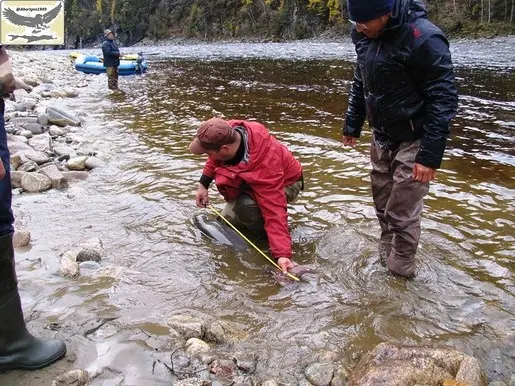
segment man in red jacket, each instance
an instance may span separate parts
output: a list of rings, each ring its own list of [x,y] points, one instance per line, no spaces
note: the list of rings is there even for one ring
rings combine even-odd
[[[291,237],[288,228],[287,203],[292,203],[303,188],[302,167],[286,147],[277,141],[261,123],[237,120],[226,121],[218,118],[212,118],[201,124],[194,139],[189,146],[190,151],[195,155],[207,154],[208,158],[199,181],[196,197],[196,205],[203,208],[209,204],[208,187],[214,179],[218,190],[227,202],[222,214],[236,227],[255,232],[266,231],[273,258],[277,259],[277,263],[285,273],[295,265],[292,261]]]

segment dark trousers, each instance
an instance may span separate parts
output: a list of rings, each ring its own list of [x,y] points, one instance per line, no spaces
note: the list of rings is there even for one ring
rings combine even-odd
[[[118,88],[118,67],[108,67],[107,66],[106,71],[108,78],[108,88],[112,90],[117,90]]]
[[[371,146],[371,161],[372,165],[371,180],[373,198],[376,212],[381,228],[381,248],[385,253],[387,257],[386,263],[390,271],[401,276],[409,277],[413,275],[415,270],[415,255],[418,247],[420,236],[420,221],[423,204],[423,198],[428,192],[430,183],[422,183],[412,178],[415,159],[420,147],[420,140],[402,142],[394,149],[380,148],[373,138]]]
[[[10,173],[10,157],[7,145],[7,137],[5,129],[4,112],[4,106],[5,108],[4,100],[0,97],[0,156],[6,171],[6,174],[4,178],[0,179],[0,237],[4,236],[13,232],[13,225],[14,219],[11,207],[12,197],[12,193]]]

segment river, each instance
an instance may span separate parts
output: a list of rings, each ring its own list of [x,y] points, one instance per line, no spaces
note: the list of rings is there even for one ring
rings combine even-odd
[[[244,326],[250,337],[234,349],[254,351],[259,357],[258,373],[293,385],[297,384],[306,365],[318,359],[342,360],[350,369],[364,353],[384,341],[407,344],[440,344],[453,346],[480,359],[491,381],[514,382],[515,322],[515,231],[515,41],[512,37],[493,40],[452,42],[460,104],[443,164],[425,202],[417,277],[409,281],[392,277],[378,261],[377,244],[379,228],[373,209],[369,184],[370,168],[368,150],[371,136],[367,127],[355,150],[343,147],[339,141],[355,59],[351,42],[231,43],[141,47],[149,59],[149,72],[141,77],[122,77],[119,83],[125,94],[107,94],[103,75],[90,82],[86,96],[67,102],[70,109],[82,111],[91,145],[108,164],[92,172],[89,179],[70,190],[15,197],[14,204],[32,233],[33,248],[18,252],[21,292],[27,316],[32,312],[36,324],[54,321],[77,355],[75,366],[94,371],[109,366],[91,385],[139,385],[170,384],[166,374],[151,375],[152,361],[166,357],[174,347],[165,322],[173,315],[184,314],[207,319],[227,319]],[[275,136],[292,150],[304,166],[306,188],[289,210],[295,261],[313,266],[321,276],[319,282],[293,284],[281,288],[262,268],[269,263],[254,250],[235,251],[206,239],[192,224],[192,216],[202,210],[194,206],[194,192],[204,159],[189,154],[187,148],[200,122],[220,113],[230,118],[256,119],[266,124]],[[102,265],[121,267],[116,279],[81,277],[75,281],[56,277],[57,256],[90,236],[101,238],[106,253]],[[100,329],[94,337],[76,339],[92,320],[116,317],[116,327]],[[213,189],[209,194],[216,208],[223,208],[222,200]]]

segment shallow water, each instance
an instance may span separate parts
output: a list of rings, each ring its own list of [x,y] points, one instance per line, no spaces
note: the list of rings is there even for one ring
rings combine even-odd
[[[14,206],[33,235],[33,248],[18,253],[21,290],[26,313],[34,313],[34,325],[56,322],[78,356],[75,366],[105,372],[91,384],[170,384],[166,371],[151,374],[153,360],[168,357],[175,343],[167,334],[166,321],[171,315],[184,314],[210,319],[228,319],[246,326],[250,338],[232,348],[259,354],[258,375],[296,385],[306,364],[323,359],[342,360],[350,370],[360,356],[382,341],[410,344],[433,343],[451,345],[481,359],[490,381],[513,379],[515,343],[514,293],[515,219],[515,60],[513,38],[490,41],[456,42],[453,47],[461,103],[443,164],[425,202],[422,239],[418,255],[418,274],[412,282],[391,277],[379,262],[376,247],[379,228],[374,214],[369,185],[368,128],[355,149],[344,148],[338,140],[353,72],[354,51],[350,43],[222,44],[145,47],[151,69],[144,77],[122,77],[119,82],[125,94],[107,94],[105,76],[94,76],[83,98],[66,102],[69,109],[83,111],[90,145],[108,165],[92,172],[88,180],[67,191],[15,197]],[[204,160],[188,154],[187,148],[200,122],[220,112],[228,117],[260,120],[295,153],[305,167],[306,189],[289,211],[296,262],[312,266],[321,274],[318,281],[281,287],[262,269],[267,260],[251,249],[239,252],[210,241],[192,226],[195,187]],[[58,255],[89,237],[100,237],[106,252],[102,265],[122,267],[117,278],[81,278],[75,281],[55,277]],[[75,338],[103,318],[114,318],[86,339]],[[213,189],[210,196],[217,209],[224,204]]]

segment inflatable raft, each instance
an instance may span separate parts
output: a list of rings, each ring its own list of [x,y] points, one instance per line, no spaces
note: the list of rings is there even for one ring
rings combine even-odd
[[[106,67],[104,67],[102,60],[99,56],[89,55],[78,55],[75,61],[75,69],[82,72],[90,74],[98,74],[106,72]],[[132,75],[137,73],[146,72],[148,67],[146,60],[144,60],[140,65],[142,71],[138,70],[138,65],[136,60],[124,60],[122,59],[118,68],[119,75]]]

